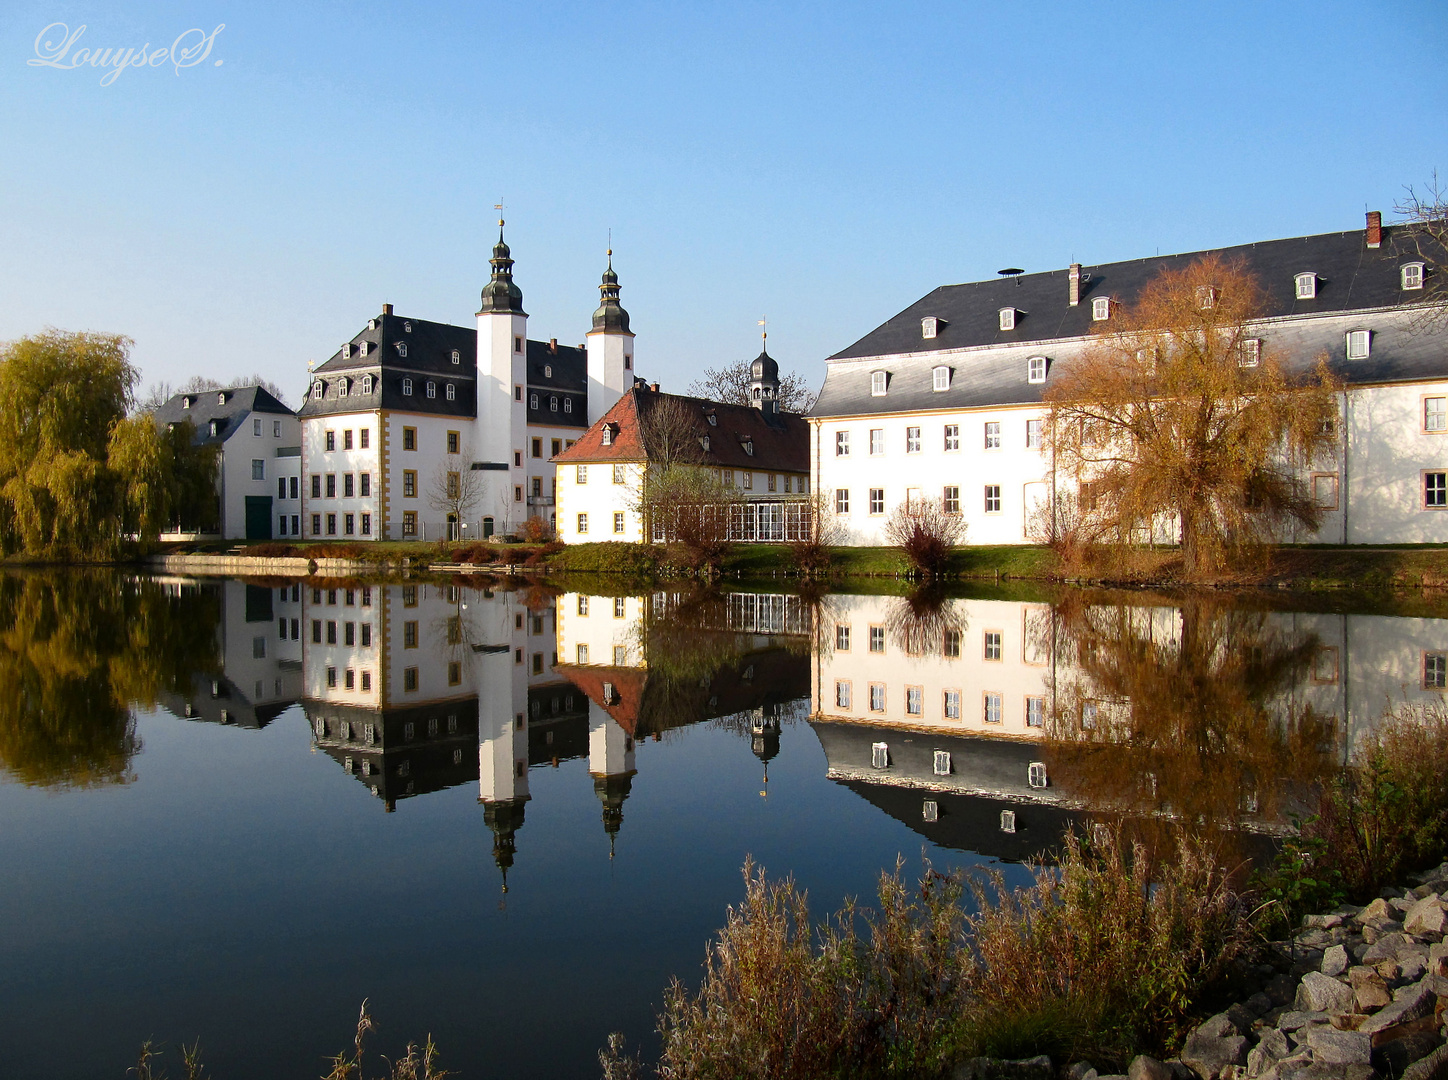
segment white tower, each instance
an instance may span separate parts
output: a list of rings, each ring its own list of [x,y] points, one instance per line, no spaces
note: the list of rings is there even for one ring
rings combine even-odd
[[[623,820],[623,805],[631,791],[632,778],[636,774],[634,739],[598,704],[589,702],[589,770],[594,782],[595,793],[602,805],[602,820],[610,845],[610,859],[614,856],[615,841]]]
[[[609,261],[600,286],[601,304],[593,316],[593,329],[587,334],[587,379],[588,422],[591,427],[613,406],[632,383],[634,334],[630,330],[628,313],[620,306],[618,278],[611,265],[611,249],[608,250]]]
[[[528,783],[527,679],[523,665],[514,662],[514,654],[526,644],[526,633],[513,617],[522,608],[511,601],[494,605],[508,621],[495,623],[488,638],[492,643],[509,642],[510,648],[476,657],[479,664],[479,801],[485,808],[485,821],[494,834],[493,856],[503,875],[503,890],[507,892],[506,873],[513,862],[515,835],[523,823],[525,803],[530,799]]]
[[[483,467],[485,479],[480,515],[494,517],[498,531],[505,531],[504,522],[516,518],[519,524],[525,512],[521,504],[515,505],[514,487],[521,489],[525,482],[522,453],[524,449],[527,417],[525,399],[526,387],[527,312],[523,311],[521,289],[513,282],[511,251],[503,239],[503,220],[499,221],[500,234],[490,262],[493,269],[491,281],[484,287],[477,322],[478,403],[473,436],[473,462]]]

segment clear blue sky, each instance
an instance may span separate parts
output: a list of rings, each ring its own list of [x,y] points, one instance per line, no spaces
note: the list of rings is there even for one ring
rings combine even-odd
[[[298,396],[309,360],[323,360],[389,300],[403,314],[470,325],[485,277],[501,197],[533,337],[582,342],[595,302],[610,227],[641,374],[680,390],[706,366],[754,356],[760,315],[769,315],[771,355],[818,383],[827,357],[939,284],[979,279],[1012,264],[1030,271],[1361,226],[1364,206],[1389,211],[1405,185],[1448,170],[1448,6],[1441,0],[1392,3],[560,3],[187,2],[148,3],[9,0],[0,11],[0,340],[52,326],[128,333],[146,380],[260,371]],[[206,60],[192,68],[127,69],[105,87],[99,70],[29,66],[41,28],[55,22],[88,27],[73,48],[160,47],[187,29],[225,25]]]

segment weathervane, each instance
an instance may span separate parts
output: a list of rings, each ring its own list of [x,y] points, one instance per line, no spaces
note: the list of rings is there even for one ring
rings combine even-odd
[[[762,339],[765,345],[765,351],[767,351],[767,316],[760,319],[757,324],[764,328],[762,332]]]
[[[504,206],[502,202],[497,203],[499,204],[494,204],[494,209],[499,212],[499,219],[498,223],[500,228],[504,226],[504,221],[502,217],[502,213]]]

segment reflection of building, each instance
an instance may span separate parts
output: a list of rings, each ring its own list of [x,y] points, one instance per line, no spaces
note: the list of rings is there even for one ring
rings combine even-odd
[[[221,602],[221,617],[215,630],[223,668],[219,672],[193,672],[189,691],[162,694],[162,704],[175,715],[185,718],[250,728],[263,728],[302,696],[302,676],[300,631],[301,587],[297,585],[270,587],[232,579],[195,586],[176,584],[177,588],[192,587],[217,591]]]

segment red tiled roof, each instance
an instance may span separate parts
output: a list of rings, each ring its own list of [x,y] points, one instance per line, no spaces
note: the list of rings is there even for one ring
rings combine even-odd
[[[668,400],[680,402],[697,418],[697,436],[710,438],[710,449],[702,455],[705,466],[803,473],[809,470],[808,422],[794,414],[765,415],[762,410],[692,397],[659,393],[638,385],[626,392],[613,407],[572,446],[551,459],[557,463],[640,462],[648,459],[641,433],[641,424],[651,409]],[[612,444],[603,444],[604,425],[614,426]],[[746,439],[752,444],[753,455],[744,450]],[[711,412],[717,421],[713,426],[707,421]]]
[[[639,711],[648,675],[646,668],[599,667],[558,664],[553,670],[568,680],[595,704],[602,708],[630,736],[635,736],[639,715]],[[611,703],[604,698],[604,683],[612,684],[615,696]]]

